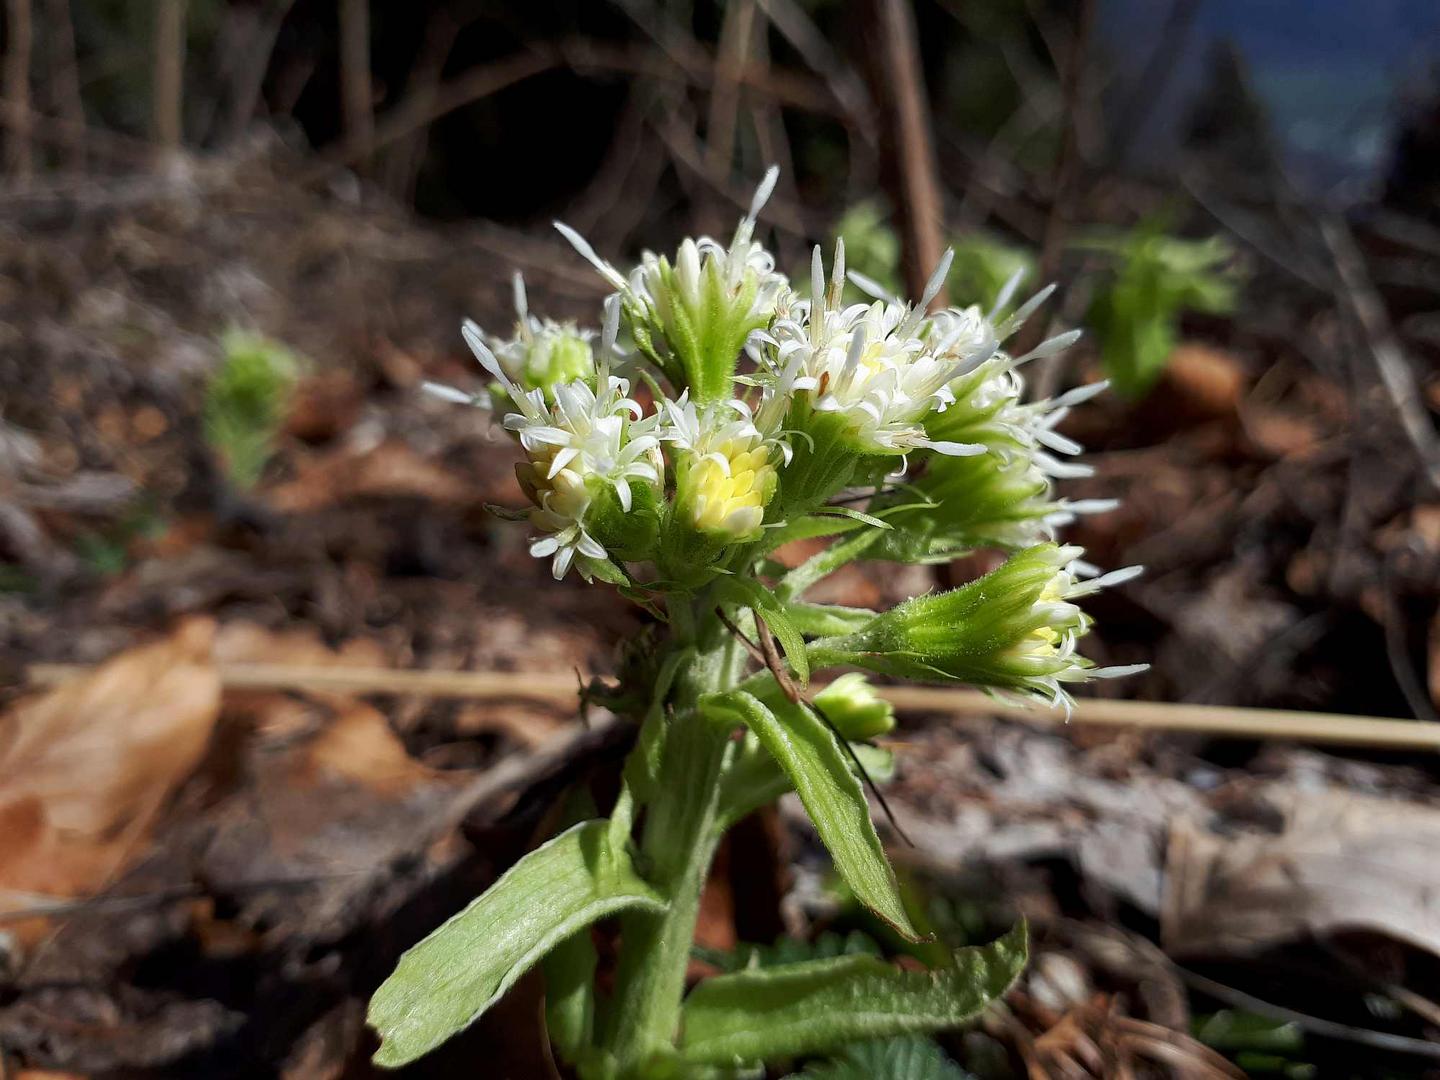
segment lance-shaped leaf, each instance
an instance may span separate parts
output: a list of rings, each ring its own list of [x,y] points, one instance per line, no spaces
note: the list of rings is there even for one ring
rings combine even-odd
[[[746,736],[743,744],[723,778],[717,819],[720,827],[727,829],[753,811],[771,803],[794,788],[790,779],[773,758],[760,744],[752,732]],[[864,743],[851,743],[850,747],[859,763],[877,784],[887,783],[894,775],[894,755],[888,749]],[[857,767],[851,762],[852,771]]]
[[[607,822],[597,819],[575,826],[525,856],[472,903],[407,952],[371,1000],[367,1021],[383,1038],[374,1061],[384,1067],[397,1067],[414,1061],[472,1023],[553,947],[588,924],[627,908],[663,909],[663,901],[634,871],[627,854],[612,850],[606,840]]]
[[[929,972],[905,971],[873,956],[854,955],[719,976],[702,982],[685,1002],[680,1050],[684,1059],[698,1065],[725,1065],[781,1059],[825,1052],[855,1040],[931,1032],[961,1025],[1004,994],[1023,968],[1027,955],[1027,931],[1022,923],[1005,936],[985,946],[957,950],[952,966]]]
[[[922,938],[911,925],[898,892],[895,876],[874,828],[863,789],[834,733],[809,709],[785,706],[782,720],[755,696],[741,690],[707,695],[700,703],[703,711],[722,722],[743,722],[785,772],[831,855],[837,870],[859,900],[903,935],[914,941]]]

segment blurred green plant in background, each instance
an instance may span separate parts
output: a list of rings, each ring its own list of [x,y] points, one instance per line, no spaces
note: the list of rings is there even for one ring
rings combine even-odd
[[[990,234],[974,233],[952,239],[954,257],[946,283],[951,294],[976,298],[983,306],[993,300],[1017,271],[1025,271],[1019,284],[1033,286],[1034,257],[1022,247],[1008,244]],[[874,202],[861,202],[848,209],[836,225],[836,232],[844,242],[848,266],[894,295],[901,291],[901,248],[887,209]],[[796,274],[795,281],[803,283],[805,274]]]
[[[1106,261],[1086,320],[1097,341],[1106,376],[1119,392],[1133,401],[1144,396],[1161,375],[1178,341],[1180,318],[1187,311],[1221,315],[1233,312],[1242,275],[1235,265],[1235,249],[1220,236],[1193,241],[1168,234],[1162,220],[1145,221],[1131,230],[1089,230],[1072,241],[1071,248],[1101,255]],[[1046,283],[1033,281],[1037,262],[1032,252],[984,232],[953,238],[954,260],[946,282],[952,295],[975,297],[986,305],[1016,273],[1021,273],[1020,285],[1032,288]],[[837,224],[851,268],[892,294],[900,291],[900,245],[887,211],[875,202],[852,205]]]
[[[876,202],[861,202],[850,207],[835,225],[835,232],[844,243],[848,267],[884,287],[892,296],[901,290],[900,267],[901,253],[899,239],[890,224],[890,213]],[[803,273],[794,275],[794,280],[803,284],[807,276]]]
[[[1131,400],[1142,397],[1160,377],[1177,342],[1180,315],[1186,311],[1225,315],[1234,309],[1239,278],[1232,266],[1235,252],[1229,243],[1219,236],[1197,241],[1168,236],[1158,222],[1148,222],[1126,232],[1092,232],[1075,245],[1114,258],[1113,278],[1096,293],[1087,321],[1098,337],[1102,364],[1113,387]]]
[[[1267,1018],[1243,1011],[1225,1009],[1208,1015],[1196,1017],[1193,1024],[1194,1034],[1200,1041],[1229,1057],[1250,1076],[1277,1076],[1292,1080],[1308,1080],[1318,1074],[1317,1066],[1304,1059],[1305,1044],[1303,1031],[1294,1023]]]
[[[206,388],[203,409],[203,425],[206,442],[218,458],[231,485],[242,492],[255,486],[272,455],[302,364],[298,357],[284,346],[253,332],[231,329],[222,338],[223,361]]]
[[[1035,257],[1024,248],[1008,244],[987,233],[973,233],[952,240],[955,257],[948,280],[949,288],[953,295],[976,297],[983,303],[992,302],[1015,274],[1020,273],[1019,286],[1023,289],[1035,289]]]

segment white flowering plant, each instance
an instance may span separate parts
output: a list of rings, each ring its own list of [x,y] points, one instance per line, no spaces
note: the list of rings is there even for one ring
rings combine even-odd
[[[890,772],[889,752],[872,741],[892,730],[895,715],[865,674],[974,686],[1070,709],[1069,686],[1137,669],[1096,667],[1076,650],[1091,624],[1077,601],[1138,571],[1100,574],[1054,534],[1077,514],[1108,510],[1109,504],[1058,497],[1055,480],[1083,473],[1075,443],[1055,429],[1067,410],[1101,388],[1087,387],[1048,401],[1026,402],[1021,366],[1073,343],[1067,332],[1018,357],[1003,346],[1049,291],[1011,309],[1015,281],[990,306],[928,310],[949,269],[948,256],[913,305],[846,271],[838,242],[828,272],[817,247],[806,296],[795,290],[754,236],[756,218],[776,180],[771,169],[728,246],[707,238],[682,242],[673,261],[650,253],[626,276],[563,225],[561,231],[612,287],[597,334],[532,317],[519,284],[514,337],[493,339],[468,322],[463,335],[491,380],[475,393],[434,385],[440,397],[495,410],[525,456],[517,471],[530,507],[506,515],[529,521],[532,553],[554,572],[613,584],[656,617],[656,633],[627,652],[618,686],[592,686],[590,696],[637,720],[638,734],[609,816],[586,815],[523,858],[476,900],[408,952],[371,1002],[369,1020],[383,1038],[376,1062],[395,1067],[416,1059],[474,1021],[534,965],[546,974],[548,1032],[554,1047],[583,1079],[761,1076],[764,1064],[827,1055],[855,1040],[939,1030],[966,1022],[1009,987],[1026,960],[1024,926],[931,972],[906,971],[868,955],[731,972],[685,987],[701,889],[721,835],[741,817],[788,792],[796,792],[850,891],[901,936],[918,939],[871,817],[863,783]],[[931,564],[983,547],[1010,552],[1000,568],[960,588],[916,597],[883,612],[814,602],[806,594],[825,577],[858,558]],[[612,917],[619,925],[618,961],[600,989],[591,925]],[[823,547],[798,565],[786,566],[776,549],[800,539]],[[875,297],[846,304],[847,280]],[[821,687],[811,677],[844,670]]]

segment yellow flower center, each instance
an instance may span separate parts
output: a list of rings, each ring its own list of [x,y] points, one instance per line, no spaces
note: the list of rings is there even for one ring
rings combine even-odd
[[[691,522],[699,531],[727,533],[732,539],[747,538],[759,530],[763,520],[764,507],[774,489],[776,473],[769,461],[770,449],[751,440],[731,439],[720,443],[693,464],[686,478],[688,491]]]

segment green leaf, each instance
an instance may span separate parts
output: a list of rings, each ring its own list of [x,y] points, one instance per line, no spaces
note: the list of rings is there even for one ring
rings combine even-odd
[[[550,1041],[565,1060],[574,1062],[592,1042],[595,1016],[595,974],[598,964],[598,955],[588,927],[584,927],[558,943],[541,961],[545,982],[545,1022]],[[570,827],[595,818],[598,812],[593,798],[586,784],[576,784],[565,795],[559,824]],[[608,839],[614,843],[612,826]]]
[[[848,1046],[831,1061],[812,1065],[792,1080],[832,1080],[969,1080],[970,1075],[946,1057],[940,1046],[930,1039],[914,1036],[867,1041]]]
[[[782,936],[770,945],[741,944],[734,950],[721,950],[693,947],[691,955],[717,968],[722,974],[758,969],[792,965],[797,963],[857,954],[883,957],[883,951],[873,938],[859,930],[851,930],[845,936],[833,931],[825,931],[812,941]]]
[[[564,1059],[573,1062],[590,1043],[593,1036],[595,1011],[595,975],[598,964],[598,954],[587,926],[559,942],[543,960],[546,989],[546,1027],[551,1041]]]
[[[819,1054],[853,1041],[932,1032],[964,1024],[1005,993],[1024,967],[1028,949],[1024,923],[989,945],[957,950],[951,967],[929,972],[903,971],[874,957],[852,956],[719,976],[702,983],[685,1001],[680,1049],[683,1059],[700,1064],[729,1064]]]
[[[420,1057],[472,1023],[507,991],[509,987],[551,949],[589,924],[627,908],[663,909],[663,901],[634,871],[627,854],[611,850],[606,840],[606,821],[594,820],[573,827],[525,856],[472,903],[407,952],[371,1000],[367,1020],[384,1040],[373,1061],[384,1067],[399,1067]]]
[[[860,527],[860,523],[842,518],[811,513],[794,518],[782,524],[768,526],[764,539],[765,550],[772,551],[792,541],[820,538],[854,532]]]
[[[922,937],[912,927],[899,894],[897,882],[872,823],[863,789],[834,733],[811,710],[786,705],[783,721],[757,698],[743,690],[708,695],[701,700],[702,712],[745,723],[789,778],[843,879],[862,903],[911,941]]]
[[[734,576],[721,579],[716,586],[717,595],[722,599],[752,607],[762,616],[779,643],[802,686],[808,685],[810,670],[803,637],[790,619],[781,600],[761,583],[749,577]]]
[[[777,590],[780,596],[788,600],[797,599],[808,589],[830,574],[852,561],[863,556],[877,541],[882,535],[877,531],[868,531],[834,544],[812,556],[799,566],[788,572],[780,582]]]
[[[747,733],[746,739],[723,778],[717,820],[721,829],[727,829],[753,811],[772,802],[794,789],[790,778],[780,767],[773,756],[761,746],[753,733]],[[864,743],[851,743],[851,749],[875,783],[885,783],[894,775],[894,757],[890,750]]]
[[[792,622],[803,635],[816,637],[841,635],[860,629],[875,617],[875,613],[867,609],[833,605],[793,602],[786,604],[786,611]]]

